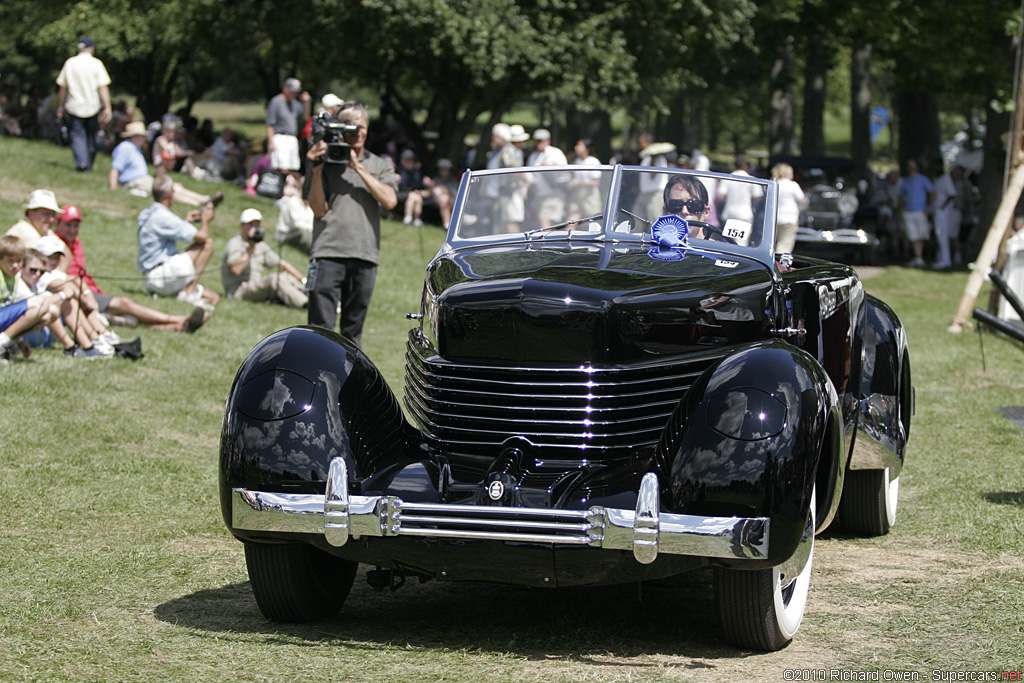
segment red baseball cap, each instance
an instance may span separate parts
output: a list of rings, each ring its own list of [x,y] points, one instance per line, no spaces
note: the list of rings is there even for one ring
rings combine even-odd
[[[82,221],[82,215],[78,207],[74,205],[67,205],[63,207],[62,206],[63,212],[58,218],[61,222],[69,222],[75,220]]]

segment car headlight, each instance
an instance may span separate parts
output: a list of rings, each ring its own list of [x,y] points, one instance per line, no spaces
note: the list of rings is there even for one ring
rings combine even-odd
[[[739,390],[729,390],[712,397],[708,403],[707,420],[711,427],[723,435],[738,440],[751,441],[769,438],[779,434],[785,426],[787,410],[785,404],[764,391],[750,387]]]

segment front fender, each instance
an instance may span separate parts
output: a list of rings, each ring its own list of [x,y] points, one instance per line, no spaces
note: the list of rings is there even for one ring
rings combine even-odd
[[[353,493],[361,493],[362,480],[383,468],[408,460],[407,426],[398,403],[384,379],[363,351],[350,341],[324,328],[294,327],[274,333],[256,345],[239,367],[227,401],[220,445],[220,495],[225,523],[231,528],[230,497],[232,487],[278,492],[323,494],[331,459],[343,456],[353,476]]]
[[[665,493],[671,512],[711,516],[770,517],[771,541],[769,564],[780,564],[796,550],[805,527],[814,486],[818,482],[818,518],[831,518],[838,496],[833,495],[836,486],[841,488],[843,443],[842,417],[836,391],[823,368],[807,353],[783,341],[768,341],[740,350],[708,369],[681,400],[658,445],[657,458],[671,489]]]

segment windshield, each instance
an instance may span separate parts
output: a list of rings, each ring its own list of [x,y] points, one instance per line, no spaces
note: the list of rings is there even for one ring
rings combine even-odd
[[[752,177],[648,167],[605,166],[563,167],[553,168],[526,167],[514,170],[471,172],[461,188],[458,210],[448,238],[453,244],[504,239],[553,240],[566,237],[632,239],[647,241],[662,247],[680,249],[715,242],[721,247],[761,250],[767,247],[765,215],[774,216],[774,183]]]

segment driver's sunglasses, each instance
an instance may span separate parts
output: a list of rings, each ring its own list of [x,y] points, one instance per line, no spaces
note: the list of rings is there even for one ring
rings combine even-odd
[[[698,199],[691,199],[687,200],[679,199],[669,199],[666,204],[667,211],[671,214],[680,214],[685,206],[688,213],[692,215],[698,215],[705,209],[705,203]]]

